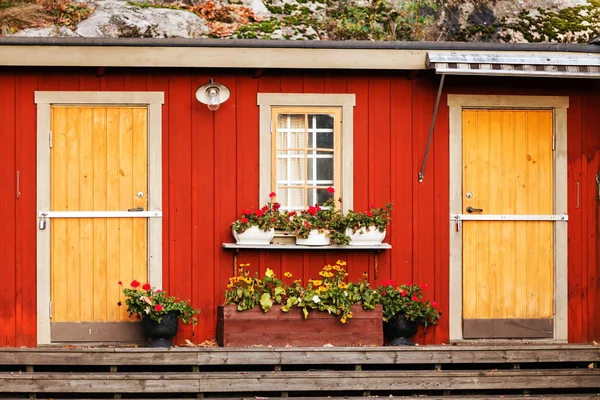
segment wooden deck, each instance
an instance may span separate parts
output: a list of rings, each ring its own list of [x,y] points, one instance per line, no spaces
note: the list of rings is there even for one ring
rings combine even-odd
[[[147,396],[165,398],[200,397],[236,398],[259,397],[296,397],[315,398],[331,396],[375,396],[452,398],[505,399],[527,397],[532,398],[565,399],[600,398],[600,347],[572,345],[526,345],[522,346],[431,346],[404,348],[380,347],[336,348],[183,348],[161,349],[139,348],[72,348],[0,349],[0,397],[18,397],[121,398]]]

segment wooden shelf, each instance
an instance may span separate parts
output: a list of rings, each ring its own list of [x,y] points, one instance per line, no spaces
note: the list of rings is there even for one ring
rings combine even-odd
[[[311,246],[291,244],[280,244],[258,245],[239,245],[235,243],[223,243],[223,248],[226,249],[234,250],[233,265],[233,275],[235,276],[237,272],[237,261],[239,250],[253,250],[274,251],[284,250],[323,251],[333,251],[337,250],[348,251],[356,251],[360,250],[365,251],[369,251],[374,253],[374,276],[377,280],[378,272],[378,253],[383,250],[387,250],[392,248],[391,244],[383,243],[379,245],[361,246],[342,246],[338,245],[318,246]]]
[[[337,245],[319,246],[307,246],[291,244],[281,244],[259,245],[240,245],[233,243],[223,243],[223,248],[228,249],[246,249],[269,250],[343,250],[347,251],[360,250],[385,250],[393,248],[390,244],[384,243],[380,245],[360,246],[341,246]]]

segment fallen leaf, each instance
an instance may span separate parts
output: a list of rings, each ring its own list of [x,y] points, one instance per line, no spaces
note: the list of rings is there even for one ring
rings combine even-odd
[[[594,341],[592,342],[594,346],[600,346],[600,344],[598,342]]]
[[[590,363],[588,366],[589,369],[593,369],[594,367],[594,363]]]
[[[324,344],[323,347],[334,347],[332,344],[328,343],[326,344]]]

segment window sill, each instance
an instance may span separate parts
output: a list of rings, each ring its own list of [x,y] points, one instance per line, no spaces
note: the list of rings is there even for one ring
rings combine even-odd
[[[379,245],[359,246],[342,246],[338,245],[316,246],[307,246],[291,244],[281,244],[259,245],[240,245],[233,243],[223,243],[223,248],[228,249],[244,249],[275,250],[343,250],[347,251],[358,250],[385,250],[393,248],[390,244],[384,243]]]

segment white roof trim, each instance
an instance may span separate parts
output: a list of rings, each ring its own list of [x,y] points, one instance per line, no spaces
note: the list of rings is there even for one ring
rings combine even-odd
[[[533,55],[525,54],[518,55],[512,54],[484,53],[431,52],[427,52],[426,67],[434,70],[439,74],[465,75],[508,76],[569,78],[583,78],[600,79],[600,55],[593,54],[556,53],[550,54],[537,54]]]

